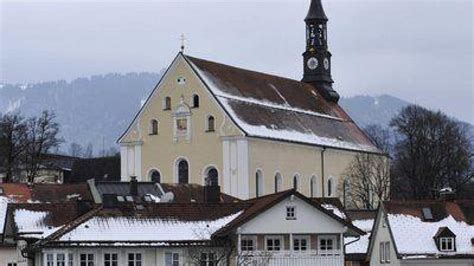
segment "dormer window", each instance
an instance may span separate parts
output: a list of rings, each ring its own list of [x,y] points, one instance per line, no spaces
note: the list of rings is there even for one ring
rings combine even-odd
[[[296,210],[295,206],[287,206],[286,209],[286,219],[289,220],[296,220],[296,215],[295,208]]]
[[[454,251],[454,238],[452,237],[442,237],[440,238],[439,239],[439,243],[440,251],[445,252],[449,252]]]
[[[456,244],[455,239],[456,241],[456,235],[447,227],[440,227],[434,237],[434,240],[437,246],[439,251],[444,252],[452,252],[456,250]]]

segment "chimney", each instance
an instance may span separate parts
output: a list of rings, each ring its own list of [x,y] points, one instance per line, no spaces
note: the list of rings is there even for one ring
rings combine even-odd
[[[130,179],[130,195],[133,196],[137,196],[138,194],[138,182],[136,176],[131,176]]]
[[[455,200],[456,196],[454,190],[450,187],[447,187],[443,188],[439,191],[440,199],[446,201],[451,201]]]
[[[204,202],[209,203],[216,203],[220,202],[220,186],[216,185],[209,185],[204,187]]]

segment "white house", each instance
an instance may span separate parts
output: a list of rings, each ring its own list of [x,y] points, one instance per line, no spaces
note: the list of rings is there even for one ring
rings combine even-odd
[[[383,203],[379,208],[370,239],[367,257],[371,265],[455,265],[472,266],[474,262],[474,222],[473,217],[474,201],[426,201],[396,202],[392,201]]]
[[[222,202],[190,203],[152,203],[116,202],[97,208],[67,224],[44,239],[28,247],[28,252],[34,259],[34,265],[63,265],[72,261],[76,265],[209,265],[222,265],[227,262],[234,266],[247,263],[264,262],[270,265],[280,265],[284,263],[294,265],[344,265],[344,237],[349,235],[358,236],[365,233],[345,219],[344,215],[335,210],[329,210],[330,206],[320,204],[293,190],[288,190],[282,192],[244,201],[229,203]]]

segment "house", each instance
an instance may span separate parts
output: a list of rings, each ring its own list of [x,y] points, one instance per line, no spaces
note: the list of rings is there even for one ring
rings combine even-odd
[[[339,94],[332,88],[331,57],[327,43],[327,19],[320,0],[312,0],[306,19],[306,50],[303,56],[303,82],[240,68],[189,56],[180,51],[119,140],[121,160],[121,180],[128,181],[131,176],[136,176],[139,181],[151,181],[169,183],[194,183],[203,185],[218,184],[226,194],[243,199],[254,198],[292,188],[309,197],[343,197],[338,185],[347,177],[346,169],[358,154],[368,153],[384,156],[381,152],[338,104]]]
[[[37,183],[30,185],[22,183],[1,183],[0,189],[0,265],[27,265],[26,259],[22,256],[21,249],[27,244],[37,240],[48,232],[52,232],[47,227],[56,227],[60,226],[62,222],[71,220],[77,216],[70,213],[77,211],[85,212],[88,211],[93,203],[87,184],[77,184],[77,185]]]
[[[472,266],[474,262],[474,201],[468,200],[429,200],[425,201],[396,201],[384,202],[379,207],[372,231],[366,261],[370,261],[370,265],[459,265]]]
[[[71,169],[74,162],[80,159],[79,157],[67,156],[68,155],[46,153],[41,155],[41,159],[38,166],[38,170],[36,174],[34,182],[37,183],[63,183],[65,179],[68,179],[71,173]],[[28,173],[25,165],[20,165],[18,171],[16,171],[12,179],[17,182],[26,182]],[[0,168],[0,178],[3,180],[6,176],[4,169]]]
[[[232,265],[267,263],[271,265],[340,265],[344,265],[344,236],[357,236],[365,234],[361,230],[321,205],[294,190],[287,190],[281,192],[243,201],[229,203],[221,202],[168,203],[144,202],[115,202],[111,205],[103,205],[92,210],[60,228],[50,235],[30,246],[25,251],[34,261],[35,265],[55,265],[72,261],[75,265],[132,265],[221,265],[228,262]]]

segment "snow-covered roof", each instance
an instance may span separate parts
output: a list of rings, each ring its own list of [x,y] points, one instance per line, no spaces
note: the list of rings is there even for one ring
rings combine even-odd
[[[344,241],[346,245],[347,243],[346,250],[346,254],[364,254],[367,252],[370,240],[371,233],[374,222],[374,219],[367,219],[363,220],[354,220],[352,221],[353,225],[361,229],[368,234],[362,235],[357,241],[357,237],[345,237]]]
[[[240,129],[250,136],[285,141],[342,149],[380,153],[380,151],[342,109],[338,104],[327,102],[313,86],[299,81],[284,78],[237,68],[196,58],[184,56],[221,105]]]
[[[470,225],[463,221],[458,221],[450,215],[442,220],[433,222],[425,221],[418,217],[402,214],[388,214],[387,216],[390,227],[399,253],[406,256],[413,255],[420,255],[424,254],[429,255],[443,255],[447,256],[465,254],[474,255],[474,251],[471,240],[474,238],[474,226]],[[443,252],[439,251],[433,238],[437,232],[442,227],[448,227],[456,236],[456,252]]]
[[[211,235],[217,230],[223,227],[229,222],[242,213],[238,212],[215,220],[207,221],[184,221],[155,218],[123,217],[94,217],[78,226],[69,232],[61,236],[57,241],[76,242],[82,241],[95,242],[105,242],[109,241],[128,242],[156,242],[160,243],[178,241],[201,241],[210,240]]]
[[[17,233],[25,237],[43,238],[58,229],[58,228],[51,226],[47,224],[48,219],[51,213],[46,211],[34,211],[22,209],[16,209],[13,214],[15,224],[17,229]]]

